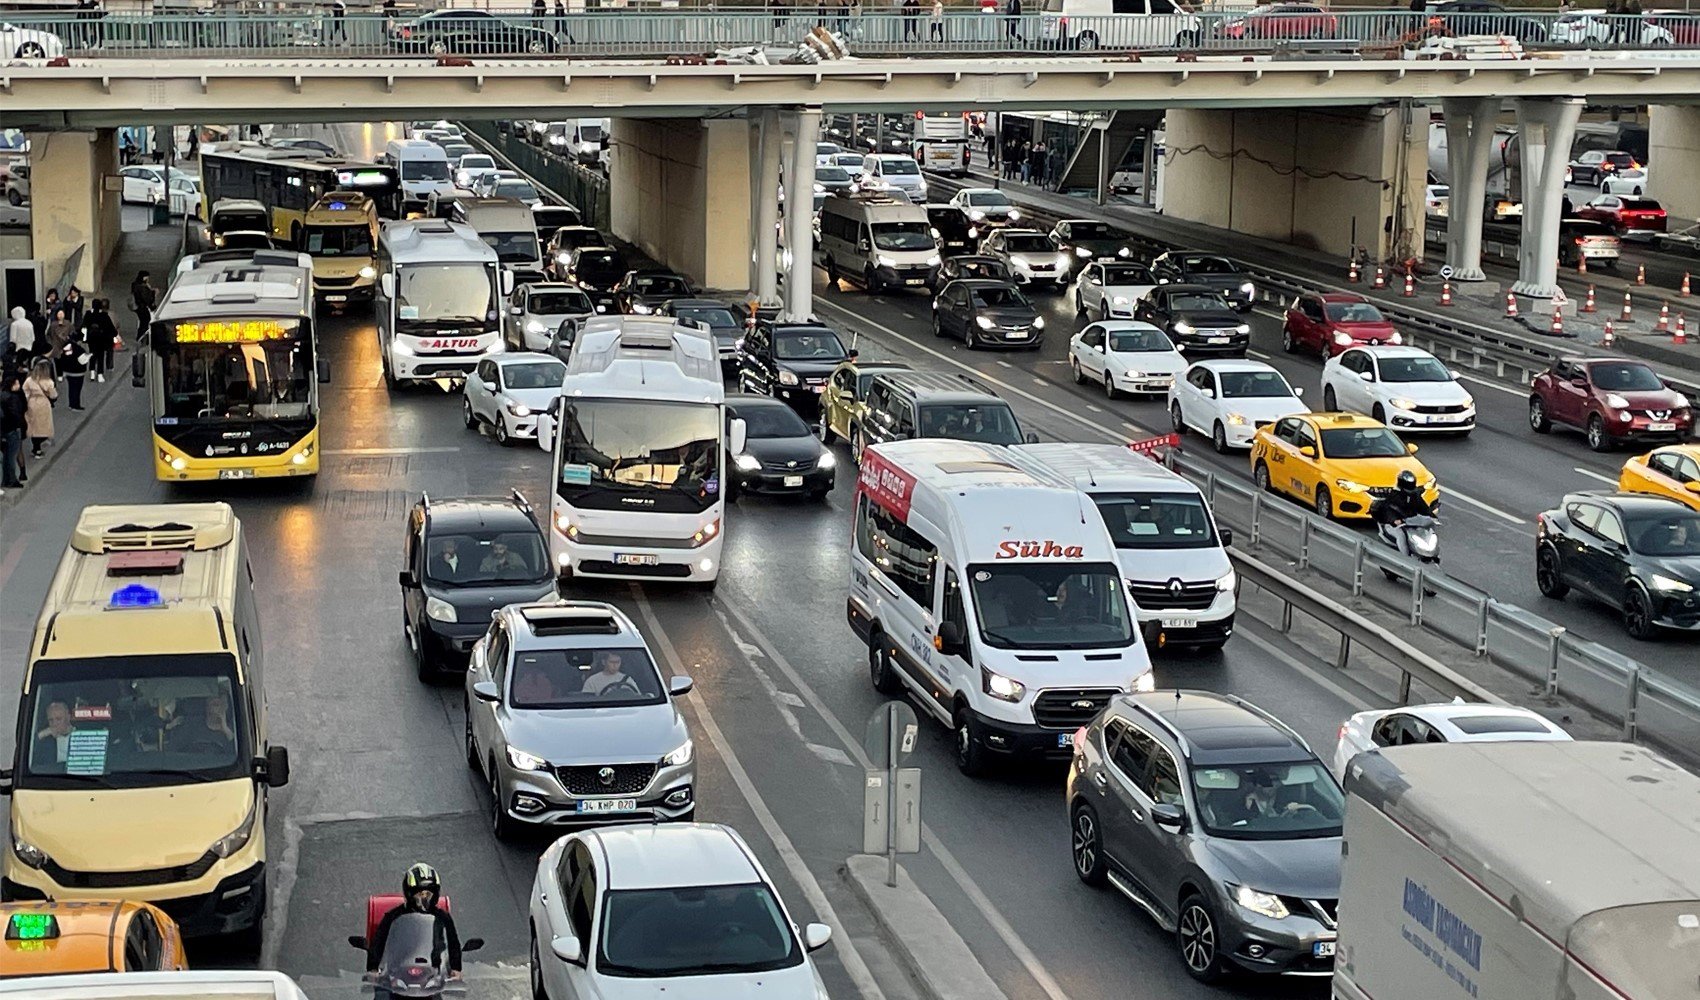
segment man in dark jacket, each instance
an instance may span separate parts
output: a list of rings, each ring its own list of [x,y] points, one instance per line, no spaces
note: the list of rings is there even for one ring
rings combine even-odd
[[[1403,525],[1407,518],[1417,516],[1433,516],[1433,508],[1426,499],[1413,472],[1406,470],[1398,473],[1396,489],[1386,496],[1378,498],[1371,503],[1370,514],[1383,538],[1388,539],[1403,555],[1410,556],[1407,536],[1404,532],[1393,530]]]
[[[21,462],[22,440],[27,421],[27,407],[21,386],[21,378],[15,370],[7,370],[0,379],[0,487],[19,487],[25,481]]]
[[[446,950],[448,968],[451,978],[459,978],[462,971],[462,947],[452,917],[438,905],[441,899],[441,884],[435,869],[425,863],[418,863],[408,868],[403,881],[403,903],[387,912],[383,917],[368,944],[367,974],[376,973],[382,961],[390,932],[396,920],[405,915],[414,913],[429,914],[435,919],[432,962],[440,966],[442,953]]]
[[[149,280],[150,276],[149,271],[141,270],[130,287],[132,299],[131,305],[138,318],[138,340],[147,333],[153,311],[157,303],[158,293]]]
[[[82,334],[91,355],[91,366],[94,382],[104,382],[106,373],[112,369],[115,343],[119,335],[111,315],[109,299],[94,299],[90,312],[86,313],[81,328]]]

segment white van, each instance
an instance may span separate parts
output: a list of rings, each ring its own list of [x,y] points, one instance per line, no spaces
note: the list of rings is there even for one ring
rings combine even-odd
[[[1196,48],[1201,38],[1201,19],[1174,0],[1044,0],[1040,30],[1047,41],[1060,41],[1068,47],[1086,50],[1102,48],[1121,49]]]
[[[858,180],[864,190],[889,190],[902,192],[912,202],[923,205],[927,200],[928,186],[921,173],[919,164],[912,156],[901,154],[881,154],[875,153],[864,156]]]
[[[452,171],[447,154],[442,147],[425,138],[389,140],[386,149],[386,160],[397,172],[401,189],[402,213],[405,217],[410,212],[423,212],[432,193],[454,189]]]
[[[1121,445],[1047,442],[1014,446],[1015,451],[1076,485],[1094,502],[1115,545],[1124,581],[1136,606],[1146,641],[1157,646],[1185,645],[1197,648],[1220,648],[1232,634],[1236,607],[1236,576],[1225,548],[1232,544],[1231,530],[1216,524],[1211,509],[1197,487],[1168,468]]]
[[[296,983],[281,972],[237,970],[197,970],[164,972],[114,972],[28,977],[0,981],[0,998],[23,1000],[189,1000],[193,998],[219,998],[223,1000],[309,1000]]]
[[[932,282],[941,259],[925,207],[876,193],[864,195],[826,196],[819,211],[816,262],[827,271],[829,282],[836,284],[841,278],[860,283],[872,294],[888,286],[928,287]]]
[[[1083,516],[1085,499],[1073,485],[1002,446],[943,439],[916,439],[869,446],[862,455],[856,494],[847,619],[869,646],[871,681],[878,692],[892,697],[908,691],[917,705],[954,729],[958,768],[970,775],[985,771],[994,759],[1069,760],[1073,733],[1091,721],[1119,692],[1153,690],[1154,680],[1110,536],[1099,518]]]
[[[532,208],[516,199],[501,197],[458,199],[451,210],[451,220],[467,224],[495,251],[502,266],[515,272],[517,283],[541,279],[543,272],[543,258]]]

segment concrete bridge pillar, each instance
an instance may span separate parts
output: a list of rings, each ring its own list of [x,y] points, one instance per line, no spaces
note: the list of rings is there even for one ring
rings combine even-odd
[[[795,321],[807,321],[812,317],[813,191],[815,180],[815,159],[821,124],[821,107],[813,106],[798,110],[792,159],[787,172],[787,218],[792,258],[786,281],[786,318]]]
[[[1649,108],[1649,146],[1647,159],[1658,166],[1648,170],[1648,196],[1658,199],[1673,218],[1700,219],[1700,187],[1693,184],[1693,178],[1700,175],[1700,107],[1663,105]]]
[[[61,288],[75,283],[88,295],[98,288],[121,233],[121,190],[105,191],[105,178],[117,175],[116,130],[107,128],[90,131],[37,132],[29,135],[31,167],[31,236],[33,257],[42,262],[45,281]]]
[[[782,124],[777,109],[767,109],[760,112],[756,194],[755,231],[754,235],[756,279],[755,289],[757,297],[763,305],[779,305],[777,286],[780,166],[781,162]]]
[[[1482,281],[1486,279],[1481,267],[1481,249],[1487,174],[1501,101],[1497,98],[1447,99],[1442,104],[1447,140],[1447,155],[1450,185],[1450,209],[1447,225],[1446,263],[1452,268],[1454,281]]]
[[[610,124],[611,137],[620,154],[611,160],[611,227],[615,235],[633,243],[660,262],[710,289],[743,290],[750,278],[752,191],[749,122],[741,119],[686,120],[614,118]]]
[[[1516,107],[1522,155],[1523,210],[1519,256],[1519,278],[1512,287],[1515,293],[1535,298],[1552,298],[1560,292],[1557,282],[1558,231],[1565,188],[1564,175],[1583,101],[1575,98],[1549,100],[1517,99]]]

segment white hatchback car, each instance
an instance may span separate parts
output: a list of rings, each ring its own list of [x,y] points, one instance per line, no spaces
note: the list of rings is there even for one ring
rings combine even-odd
[[[1412,347],[1383,345],[1352,348],[1328,360],[1323,367],[1322,380],[1325,411],[1347,410],[1368,415],[1402,434],[1414,432],[1468,434],[1475,427],[1476,411],[1472,395],[1457,382],[1457,376],[1427,351]]]
[[[1332,766],[1336,777],[1343,779],[1350,760],[1358,754],[1387,746],[1430,743],[1536,741],[1570,741],[1572,737],[1550,721],[1530,710],[1508,706],[1457,701],[1354,713],[1340,728]]]
[[[1115,400],[1120,394],[1165,394],[1189,364],[1165,333],[1151,324],[1129,320],[1112,320],[1091,323],[1073,337],[1069,347],[1069,363],[1075,382],[1083,384],[1092,378],[1101,382],[1108,397]]]
[[[1140,263],[1096,262],[1083,266],[1074,286],[1074,302],[1077,314],[1096,319],[1132,318],[1136,305],[1157,283],[1146,265]]]
[[[567,367],[559,359],[541,353],[505,353],[480,360],[473,374],[465,380],[463,391],[463,417],[468,429],[477,429],[481,423],[491,426],[497,442],[505,446],[518,439],[536,437],[537,418],[561,392]]]
[[[734,830],[718,824],[671,824],[663,826],[601,827],[571,834],[553,842],[540,858],[529,900],[530,945],[529,960],[531,996],[583,1000],[620,1000],[664,996],[672,1000],[717,1000],[758,995],[766,1000],[816,1000],[827,995],[809,954],[830,941],[831,928],[814,922],[799,931],[753,852]]]
[[[1209,435],[1216,450],[1223,454],[1231,448],[1249,449],[1257,429],[1283,417],[1310,411],[1299,398],[1304,390],[1292,388],[1279,371],[1264,363],[1250,360],[1213,359],[1194,363],[1170,388],[1167,401],[1173,430],[1179,434],[1191,429]]]

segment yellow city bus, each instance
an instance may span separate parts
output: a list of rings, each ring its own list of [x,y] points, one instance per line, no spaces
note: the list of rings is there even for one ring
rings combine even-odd
[[[185,258],[153,316],[146,348],[139,352],[133,383],[149,388],[156,478],[166,482],[312,476],[319,470],[318,384],[329,381],[329,364],[316,355],[311,260],[304,254],[272,250],[226,250]]]
[[[204,207],[224,198],[254,199],[269,210],[272,237],[290,248],[301,249],[308,211],[327,193],[336,190],[358,190],[370,197],[380,216],[394,219],[399,189],[396,172],[393,167],[332,157],[313,157],[298,149],[272,147],[250,142],[229,143],[200,154]]]
[[[306,213],[302,241],[299,248],[312,258],[313,282],[318,305],[339,310],[354,302],[372,302],[376,283],[375,248],[380,230],[375,202],[363,192],[336,190],[323,195]]]

